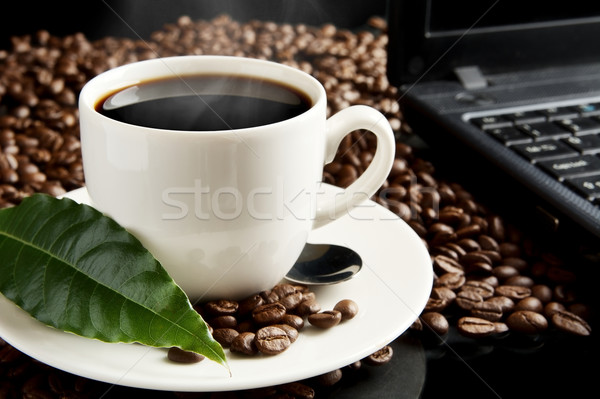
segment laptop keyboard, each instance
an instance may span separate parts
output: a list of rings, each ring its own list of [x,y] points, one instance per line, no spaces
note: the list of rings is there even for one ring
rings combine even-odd
[[[579,194],[596,205],[600,205],[600,102],[566,107],[548,108],[531,111],[491,115],[469,119],[471,122],[503,144]]]

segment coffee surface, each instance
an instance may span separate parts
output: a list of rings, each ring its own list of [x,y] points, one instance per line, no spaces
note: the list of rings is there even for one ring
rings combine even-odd
[[[248,128],[275,123],[295,117],[310,109],[312,104],[308,96],[294,88],[271,81],[237,76],[196,75],[194,76],[177,76],[143,82],[137,85],[128,87],[115,93],[110,93],[98,102],[96,110],[108,117],[125,123],[159,129],[194,131],[213,131]]]

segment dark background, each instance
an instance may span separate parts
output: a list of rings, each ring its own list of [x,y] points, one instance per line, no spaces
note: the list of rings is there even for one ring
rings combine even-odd
[[[193,20],[202,19],[209,20],[221,14],[229,14],[233,19],[243,22],[254,19],[265,21],[296,23],[304,23],[317,26],[327,23],[334,23],[337,27],[350,29],[362,26],[373,15],[385,15],[387,0],[193,0],[71,0],[41,1],[13,0],[2,5],[0,28],[0,48],[7,48],[10,44],[9,37],[35,33],[38,29],[47,29],[52,35],[62,36],[82,31],[91,40],[109,36],[126,37],[147,39],[152,32],[161,29],[165,23],[174,23],[180,15],[189,15]]]

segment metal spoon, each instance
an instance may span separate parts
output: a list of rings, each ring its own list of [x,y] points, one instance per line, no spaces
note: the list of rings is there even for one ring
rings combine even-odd
[[[311,244],[307,243],[295,264],[285,277],[289,281],[296,283],[308,285],[328,285],[337,283],[348,280],[357,274],[362,267],[362,259],[357,253],[348,248],[336,245],[326,244]]]

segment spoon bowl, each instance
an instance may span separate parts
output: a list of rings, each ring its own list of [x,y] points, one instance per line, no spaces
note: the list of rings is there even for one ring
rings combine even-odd
[[[307,243],[295,264],[285,277],[290,282],[307,285],[327,285],[334,284],[351,279],[362,269],[362,259],[356,252],[351,249],[341,246],[329,244],[311,244]]]

